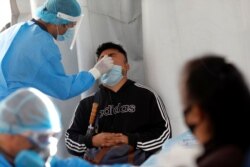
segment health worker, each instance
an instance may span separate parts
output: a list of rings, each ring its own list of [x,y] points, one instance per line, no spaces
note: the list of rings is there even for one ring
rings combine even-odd
[[[57,148],[57,144],[61,135],[62,127],[60,112],[54,104],[45,94],[34,88],[22,88],[13,93],[0,102],[0,166],[3,167],[58,167],[78,166],[89,167],[92,165],[82,160],[75,158],[71,158],[63,159],[57,156],[56,157]]]
[[[107,56],[97,63],[93,68],[88,71],[82,71],[77,74],[71,75],[66,75],[61,60],[61,54],[59,49],[54,40],[66,40],[78,25],[81,18],[82,18],[80,4],[75,0],[47,0],[42,6],[37,9],[37,15],[38,19],[34,19],[14,25],[0,33],[0,101],[16,90],[25,87],[33,87],[50,96],[60,99],[68,99],[78,95],[90,88],[101,75],[109,71],[113,65],[113,59]],[[77,37],[75,33],[73,37]]]
[[[48,96],[47,96],[35,88],[21,88],[10,95],[0,102],[0,167],[98,167],[95,165],[91,164],[79,157],[73,157],[63,158],[56,155],[57,151],[57,145],[62,133],[62,125],[60,112]],[[122,165],[116,164],[111,167],[131,167],[131,165],[127,164]]]

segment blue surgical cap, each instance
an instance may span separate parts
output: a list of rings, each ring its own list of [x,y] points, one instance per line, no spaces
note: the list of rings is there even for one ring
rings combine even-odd
[[[55,133],[61,133],[61,121],[60,117],[59,112],[56,107],[53,103],[49,98],[49,97],[44,94],[36,89],[32,88],[22,88],[13,93],[6,98],[0,102],[0,133],[17,134],[21,134],[27,132],[50,133],[50,132]]]
[[[59,25],[63,24],[67,24],[71,22],[71,21],[57,17],[58,12],[68,15],[72,17],[77,17],[81,15],[81,9],[79,3],[75,0],[47,0],[42,6],[37,9],[36,13],[39,18],[45,22],[48,23]]]

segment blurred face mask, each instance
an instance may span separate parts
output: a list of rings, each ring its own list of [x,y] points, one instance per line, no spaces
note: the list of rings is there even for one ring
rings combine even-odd
[[[14,161],[15,167],[26,167],[30,166],[31,167],[31,166],[38,167],[45,167],[46,162],[42,158],[37,152],[30,150],[24,150],[20,152],[19,152]],[[47,162],[48,164],[50,163],[48,162]]]
[[[49,166],[51,158],[56,154],[57,150],[57,144],[60,137],[60,133],[49,134],[43,133],[31,133],[33,134],[29,134],[28,139],[34,146],[35,147],[30,150],[24,150],[18,153],[18,155],[16,157],[14,162],[16,167],[26,167],[30,166],[39,167]],[[24,160],[25,158],[25,162]]]
[[[57,14],[58,19],[59,18],[64,19],[69,21],[75,24],[75,28],[69,28],[66,32],[66,33],[62,35],[58,34],[57,39],[59,41],[69,40],[70,38],[71,42],[70,49],[72,50],[74,46],[78,32],[83,18],[83,15],[81,15],[78,17],[73,17],[63,13],[59,12]]]
[[[68,28],[68,30],[62,35],[59,34],[58,28],[57,26],[57,30],[58,34],[56,40],[59,41],[72,40],[74,35],[74,28]]]
[[[122,72],[122,67],[118,65],[114,65],[112,69],[107,73],[103,74],[100,79],[100,80],[103,85],[112,86],[116,85],[123,77]]]

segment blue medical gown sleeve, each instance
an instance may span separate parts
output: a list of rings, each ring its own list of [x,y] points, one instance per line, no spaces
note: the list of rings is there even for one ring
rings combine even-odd
[[[11,167],[11,164],[5,159],[3,155],[0,154],[0,167]]]
[[[58,47],[55,43],[53,37],[48,33],[32,22],[30,21],[23,24],[22,25],[10,45],[11,46],[6,46],[8,49],[2,60],[2,69],[4,78],[6,81],[8,86],[8,90],[4,89],[0,92],[0,96],[5,96],[18,89],[24,87],[34,87],[47,94],[53,97],[61,99],[68,99],[72,97],[76,96],[90,88],[94,84],[95,80],[91,73],[84,71],[77,74],[69,75],[65,73],[63,65],[61,61],[61,55],[60,51]],[[13,31],[7,31],[5,32],[11,34]],[[0,86],[1,89],[1,83]]]
[[[95,165],[88,162],[80,158],[76,157],[70,157],[65,159],[61,159],[58,157],[54,157],[51,162],[51,167],[132,167],[132,165],[128,164],[122,164],[106,165]]]
[[[53,157],[52,161],[51,162],[51,167],[91,167],[95,166],[91,164],[84,160],[77,157],[71,157],[64,159],[62,159],[58,157]]]
[[[94,84],[95,80],[93,76],[88,72],[87,71],[83,71],[77,74],[71,75],[67,75],[65,74],[63,66],[59,58],[54,56],[48,61],[43,64],[38,72],[35,77],[31,84],[35,87],[49,95],[60,99],[68,99],[72,97],[76,96],[88,89]]]

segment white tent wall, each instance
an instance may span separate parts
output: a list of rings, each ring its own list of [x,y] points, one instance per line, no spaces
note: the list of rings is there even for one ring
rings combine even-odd
[[[94,65],[96,58],[95,52],[97,48],[101,43],[110,41],[121,44],[126,50],[128,55],[129,63],[131,67],[128,74],[130,78],[143,83],[144,79],[142,57],[142,47],[141,14],[141,0],[86,0],[82,0],[81,3],[83,7],[84,18],[81,27],[77,41],[77,49],[79,64],[80,69],[89,69]]]
[[[174,136],[186,130],[181,113],[182,108],[181,106],[178,87],[181,67],[185,61],[202,53],[211,52],[226,55],[228,59],[237,65],[242,71],[249,83],[250,79],[250,46],[250,0],[190,0],[186,1],[180,0],[142,0],[143,50],[144,55],[145,82],[157,90],[163,99],[167,107],[172,125]]]
[[[31,9],[30,5],[29,0],[10,0],[10,5],[12,13],[11,23],[13,24],[24,21],[28,20],[31,16]]]

